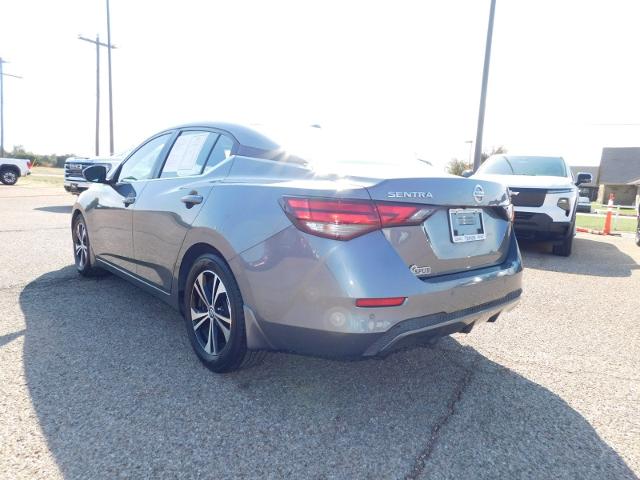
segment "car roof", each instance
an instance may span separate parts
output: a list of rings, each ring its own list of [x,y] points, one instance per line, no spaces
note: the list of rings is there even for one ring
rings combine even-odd
[[[565,159],[560,155],[541,155],[521,154],[504,153],[500,154],[495,154],[491,156],[502,156],[508,158],[518,157],[519,158],[543,158],[548,159],[546,158],[552,159],[550,158],[557,159]]]
[[[241,145],[260,149],[269,150],[277,149],[280,146],[270,138],[250,126],[227,122],[209,121],[204,122],[196,122],[184,124],[173,127],[173,129],[196,128],[212,128],[225,131],[231,134]]]

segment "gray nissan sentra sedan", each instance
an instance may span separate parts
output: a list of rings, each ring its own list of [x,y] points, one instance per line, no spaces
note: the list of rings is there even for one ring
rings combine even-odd
[[[469,332],[477,323],[496,320],[500,313],[514,308],[521,294],[522,263],[511,223],[513,212],[505,187],[498,183],[444,175],[409,155],[377,146],[376,135],[363,143],[353,138],[342,139],[314,127],[294,132],[221,123],[206,123],[181,126],[160,132],[133,150],[120,166],[108,172],[102,164],[85,168],[84,177],[95,184],[80,195],[71,215],[75,265],[82,276],[109,270],[166,301],[183,314],[188,336],[200,360],[214,372],[236,370],[261,350],[276,350],[331,357],[353,358],[380,355],[456,332]]]

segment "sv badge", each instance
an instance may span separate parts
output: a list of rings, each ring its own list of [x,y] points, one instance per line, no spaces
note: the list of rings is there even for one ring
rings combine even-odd
[[[410,270],[413,274],[417,276],[422,275],[427,275],[431,273],[431,267],[429,266],[424,266],[410,265]]]

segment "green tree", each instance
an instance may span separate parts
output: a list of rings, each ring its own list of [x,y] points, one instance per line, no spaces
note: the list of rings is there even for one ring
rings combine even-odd
[[[460,176],[464,170],[469,169],[469,165],[464,161],[456,158],[452,158],[447,165],[446,170],[451,174]]]
[[[63,167],[65,160],[69,157],[74,156],[73,154],[57,155],[53,154],[49,155],[42,155],[27,151],[25,149],[22,145],[15,145],[11,152],[7,152],[7,157],[12,158],[24,159],[31,160],[34,165],[38,165],[52,167]]]

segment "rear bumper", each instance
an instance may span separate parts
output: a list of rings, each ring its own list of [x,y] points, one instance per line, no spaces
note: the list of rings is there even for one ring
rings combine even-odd
[[[383,356],[399,349],[427,344],[440,337],[460,332],[469,333],[473,327],[484,322],[497,320],[498,316],[515,308],[519,302],[522,290],[518,289],[499,299],[476,306],[453,312],[433,314],[401,321],[386,332],[376,333],[340,333],[262,322],[262,330],[271,338],[277,338],[280,345],[280,350],[309,355],[336,358],[353,359],[363,357]]]
[[[379,231],[344,243],[327,242],[329,250],[323,251],[324,240],[289,229],[269,239],[272,247],[263,246],[249,251],[231,261],[230,265],[240,285],[246,307],[247,343],[249,348],[275,350],[337,358],[353,358],[383,355],[398,348],[428,342],[434,338],[461,331],[469,331],[476,324],[493,319],[517,305],[521,292],[522,264],[515,236],[510,233],[508,253],[499,265],[435,277],[418,278],[409,271]],[[355,298],[406,296],[404,304],[396,307],[362,308],[355,306]]]
[[[573,225],[569,218],[563,222],[554,221],[550,216],[544,213],[521,212],[516,211],[514,224],[514,228],[517,238],[521,240],[561,240],[566,238],[573,233]]]

